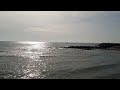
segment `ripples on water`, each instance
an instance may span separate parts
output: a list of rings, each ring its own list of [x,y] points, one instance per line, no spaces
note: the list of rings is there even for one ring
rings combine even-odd
[[[120,78],[120,73],[119,75],[120,69],[120,51],[106,50],[90,50],[70,49],[65,49],[61,47],[72,45],[80,45],[82,44],[74,43],[55,43],[35,42],[0,42],[0,78],[3,79],[70,79],[79,79],[84,78],[82,79],[89,78],[87,79],[96,78]]]

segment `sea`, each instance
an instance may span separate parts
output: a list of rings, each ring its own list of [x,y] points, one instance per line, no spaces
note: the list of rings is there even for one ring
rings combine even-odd
[[[102,50],[100,49],[86,50],[71,48],[65,48],[63,47],[70,46],[74,46],[93,45],[97,45],[97,43],[87,43],[59,42],[40,42],[22,41],[0,41],[0,79],[119,79],[120,77],[120,51],[114,50]]]

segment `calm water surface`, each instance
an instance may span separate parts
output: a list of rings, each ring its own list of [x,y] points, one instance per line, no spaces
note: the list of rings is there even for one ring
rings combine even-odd
[[[104,79],[108,78],[112,79],[116,78],[120,78],[120,51],[110,50],[87,50],[64,48],[62,48],[66,46],[77,45],[95,45],[97,44],[83,43],[70,43],[46,42],[2,42],[1,40],[0,45],[0,79]]]

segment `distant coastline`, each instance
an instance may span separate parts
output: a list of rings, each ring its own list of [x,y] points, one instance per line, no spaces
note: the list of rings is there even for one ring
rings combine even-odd
[[[71,48],[82,49],[86,50],[97,49],[103,49],[116,50],[120,50],[120,43],[100,43],[100,44],[93,46],[68,46],[63,48]]]

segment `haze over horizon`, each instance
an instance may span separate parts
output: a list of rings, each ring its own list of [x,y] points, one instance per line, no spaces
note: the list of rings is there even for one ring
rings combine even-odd
[[[99,42],[116,42],[120,43],[120,29],[120,12],[118,11],[0,11],[0,41],[34,41],[49,42],[53,41],[54,42],[90,42],[90,43],[94,42],[98,43]]]

